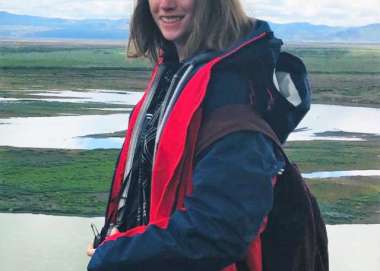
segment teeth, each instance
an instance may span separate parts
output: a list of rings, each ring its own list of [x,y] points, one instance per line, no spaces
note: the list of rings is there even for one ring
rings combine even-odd
[[[171,16],[169,17],[161,17],[162,21],[169,23],[171,23],[179,21],[183,18],[179,16]]]

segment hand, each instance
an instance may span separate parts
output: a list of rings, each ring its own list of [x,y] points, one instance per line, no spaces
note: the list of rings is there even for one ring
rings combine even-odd
[[[94,249],[93,244],[94,243],[89,243],[88,248],[87,246],[87,250],[86,252],[87,256],[92,257],[95,252],[96,249]]]
[[[90,257],[92,257],[96,250],[93,246],[93,243],[89,243],[88,247],[87,248],[86,254]],[[110,234],[110,236],[115,234],[119,233],[119,230],[117,228],[113,228]]]
[[[110,236],[115,234],[119,233],[119,231],[116,227],[111,230]]]

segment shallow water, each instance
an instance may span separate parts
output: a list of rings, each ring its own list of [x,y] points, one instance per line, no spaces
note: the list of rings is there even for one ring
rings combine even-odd
[[[0,102],[7,102],[20,101],[20,99],[14,98],[6,98],[0,97]]]
[[[143,94],[142,92],[132,92],[128,91],[110,90],[95,89],[91,90],[83,91],[59,90],[48,90],[41,92],[36,92],[30,93],[28,98],[4,98],[0,97],[0,102],[12,102],[16,101],[20,102],[25,101],[41,101],[62,102],[83,103],[87,103],[91,102],[96,103],[103,103],[125,105],[135,105],[139,100]]]
[[[360,140],[360,137],[356,138],[341,136],[316,136],[315,133],[332,132],[361,133],[380,135],[380,125],[378,125],[378,121],[380,118],[380,109],[378,108],[355,107],[347,106],[329,105],[313,104],[310,111],[298,126],[301,131],[292,133],[289,137],[289,140],[351,140],[349,141]]]
[[[380,170],[352,170],[350,171],[324,171],[318,172],[304,173],[301,175],[305,178],[311,178],[315,179],[322,178],[320,179],[329,178],[350,177],[357,176],[380,176]]]
[[[35,271],[47,270],[66,271],[84,271],[89,260],[85,253],[85,249],[92,236],[89,224],[93,222],[100,227],[103,222],[103,218],[88,218],[23,214],[6,214],[0,213],[0,260],[1,270],[12,270]],[[378,271],[380,266],[380,225],[334,225],[327,228],[329,237],[330,271],[356,271],[360,270],[371,271]]]
[[[95,134],[110,133],[127,129],[128,114],[114,114],[110,115],[93,115],[49,117],[9,118],[0,120],[0,146],[73,149],[120,148],[122,143],[122,138],[83,138],[82,136]],[[294,132],[290,136],[288,140],[292,141],[297,140],[347,140],[352,141],[365,140],[359,136],[345,136],[345,133],[361,133],[369,135],[380,135],[380,127],[377,123],[380,118],[380,109],[371,108],[313,104],[309,113]],[[68,91],[54,91],[39,93],[38,100],[44,100],[86,102],[103,102],[117,104],[135,104],[143,93],[137,92],[126,92],[107,90],[93,90],[88,92]],[[337,132],[338,136],[322,136],[318,133]],[[57,98],[41,98],[46,96],[54,96]],[[115,112],[124,109],[114,108]]]
[[[0,118],[0,122],[9,122],[1,125],[0,126],[0,146],[24,147],[45,148],[76,149],[114,148],[120,148],[123,140],[122,138],[86,138],[82,136],[97,134],[110,133],[127,129],[127,125],[129,114],[113,114],[109,115],[93,115],[71,116],[47,117],[15,118],[11,118],[2,120]]]
[[[81,103],[86,102],[98,102],[111,104],[130,105],[135,105],[139,100],[143,94],[142,92],[135,92],[112,90],[92,90],[83,92],[66,90],[67,91],[51,91],[33,94],[33,96],[36,96],[36,99],[44,101],[67,102]],[[44,98],[48,96],[50,98]]]

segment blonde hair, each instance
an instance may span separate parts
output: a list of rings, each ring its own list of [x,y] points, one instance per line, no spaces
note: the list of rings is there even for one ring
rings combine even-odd
[[[191,56],[200,51],[205,49],[216,50],[221,50],[227,47],[244,35],[251,29],[253,22],[244,12],[239,0],[194,0],[194,13],[191,28],[192,30],[188,37],[182,53],[185,58]],[[160,51],[169,41],[165,40],[155,22],[150,12],[148,0],[137,0],[134,12],[132,17],[127,52],[129,57],[136,57],[145,56],[156,62],[158,59]],[[204,30],[207,25],[207,31]]]

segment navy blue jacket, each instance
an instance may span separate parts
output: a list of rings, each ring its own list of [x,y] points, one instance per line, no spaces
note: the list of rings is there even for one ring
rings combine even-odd
[[[256,236],[263,219],[271,209],[273,200],[272,177],[278,173],[284,166],[284,161],[281,155],[276,150],[272,141],[262,134],[248,131],[229,134],[210,146],[197,157],[193,177],[193,193],[185,199],[186,211],[175,211],[171,217],[167,229],[161,229],[152,225],[144,233],[131,237],[121,237],[116,240],[106,242],[98,248],[87,266],[89,271],[167,270],[184,270],[220,270],[224,267],[243,259],[250,243]],[[233,69],[227,63],[226,68],[216,71],[211,79],[203,106],[205,117],[221,106],[232,104],[247,104],[251,102],[251,90],[248,82],[243,74]],[[308,105],[308,95],[301,94],[304,102],[302,106]],[[282,137],[286,138],[287,134]]]
[[[277,155],[272,142],[260,133],[244,132],[236,132],[225,137],[211,146],[199,157],[194,171],[193,194],[185,200],[186,212],[176,211],[171,218],[168,228],[164,230],[156,227],[152,227],[142,234],[131,238],[124,237],[115,241],[107,242],[98,248],[88,267],[89,270],[202,270],[219,270],[244,256],[244,252],[257,233],[263,218],[269,211],[272,205],[272,186],[271,179],[284,165],[282,158]],[[204,105],[206,115],[222,105],[249,102],[249,89],[244,87],[237,75],[222,73],[221,77],[230,79],[227,84],[222,87],[218,77],[211,81],[210,91]]]

